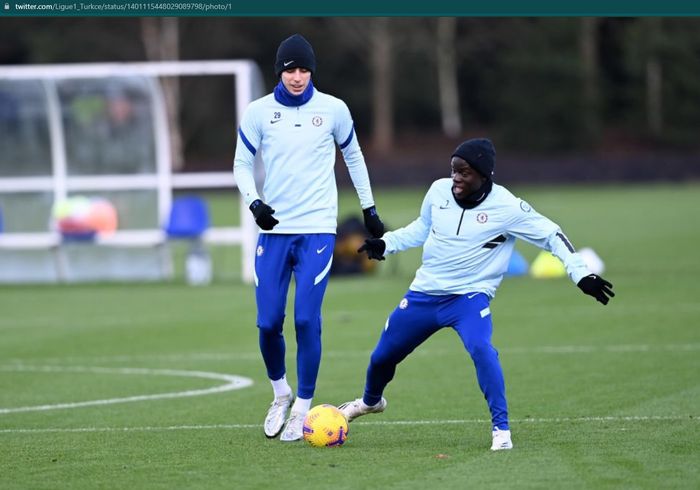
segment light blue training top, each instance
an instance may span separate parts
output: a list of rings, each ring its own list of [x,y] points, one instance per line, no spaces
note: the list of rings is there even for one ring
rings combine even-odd
[[[464,209],[457,204],[452,193],[452,179],[446,178],[434,182],[427,193],[422,204],[419,217],[407,226],[384,234],[383,239],[386,244],[385,255],[405,250],[412,247],[423,246],[422,262],[409,289],[433,295],[463,294],[482,292],[493,298],[507,268],[517,237],[552,253],[562,261],[570,278],[576,283],[590,272],[558,225],[537,212],[526,202],[516,197],[504,187],[494,184],[491,192],[484,201],[473,209]]]
[[[280,221],[273,230],[261,233],[299,234],[306,233],[336,233],[337,221],[337,189],[334,172],[337,142],[363,209],[374,205],[367,168],[355,132],[349,109],[342,100],[321,92],[312,87],[313,94],[307,103],[297,106],[282,105],[272,93],[254,101],[247,107],[240,125],[234,161],[234,173],[237,184],[247,205],[260,198],[276,210],[274,217]],[[254,162],[259,152],[264,166],[265,178],[261,196],[257,191],[254,178]]]

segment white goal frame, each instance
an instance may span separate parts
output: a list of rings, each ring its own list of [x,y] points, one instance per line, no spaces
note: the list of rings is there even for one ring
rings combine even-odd
[[[24,66],[0,66],[0,80],[41,80],[46,96],[52,174],[47,176],[19,177],[0,177],[0,193],[53,192],[54,201],[66,198],[69,192],[96,190],[107,191],[152,189],[157,191],[158,212],[161,228],[144,230],[118,230],[111,236],[96,236],[95,245],[132,247],[162,245],[167,239],[163,228],[172,204],[173,189],[237,188],[232,169],[228,172],[178,173],[172,171],[168,125],[162,88],[157,77],[229,75],[235,77],[236,127],[240,122],[243,112],[250,102],[263,95],[264,89],[262,76],[256,62],[249,60],[213,60],[209,61],[177,61],[122,63],[52,64]],[[82,79],[145,76],[153,103],[152,111],[155,133],[156,174],[144,175],[123,175],[71,176],[67,174],[67,160],[64,133],[57,90],[52,80],[78,78]],[[205,232],[203,239],[206,243],[242,245],[242,280],[252,283],[254,276],[254,254],[258,231],[251,214],[241,197],[240,216],[240,227],[212,227]],[[14,233],[0,233],[0,249],[60,249],[62,239],[58,232],[48,230],[44,232]],[[234,134],[232,136],[231,166],[233,162]],[[61,267],[57,265],[57,277],[61,280]]]

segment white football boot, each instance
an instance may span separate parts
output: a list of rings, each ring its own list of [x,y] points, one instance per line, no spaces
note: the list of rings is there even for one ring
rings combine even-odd
[[[269,438],[275,438],[281,431],[289,409],[294,401],[294,396],[292,392],[289,395],[277,397],[274,399],[267,413],[264,424],[264,429],[265,435]]]
[[[292,410],[289,418],[280,437],[280,440],[286,442],[291,442],[301,440],[303,437],[303,427],[305,416],[307,414]]]
[[[492,432],[492,443],[491,450],[493,451],[513,449],[513,444],[511,440],[511,434],[510,430],[501,430],[496,427]]]
[[[369,406],[365,404],[362,398],[360,398],[344,403],[338,407],[345,417],[348,423],[356,418],[371,413],[380,413],[384,411],[387,405],[386,399],[382,397],[378,403],[372,406]]]

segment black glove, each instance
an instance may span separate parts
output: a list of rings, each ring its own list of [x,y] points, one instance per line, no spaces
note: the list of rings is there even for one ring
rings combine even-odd
[[[253,214],[256,222],[261,229],[268,231],[274,229],[272,228],[280,222],[272,216],[275,212],[275,210],[263,202],[259,199],[256,199],[249,207]]]
[[[372,238],[368,239],[365,239],[365,243],[357,250],[358,253],[367,252],[368,258],[378,260],[385,260],[384,253],[386,248],[386,244],[383,240],[376,238]]]
[[[375,205],[363,210],[364,220],[364,224],[370,234],[374,238],[380,238],[384,233],[384,224],[380,219],[377,213]]]
[[[599,302],[605,305],[608,303],[610,297],[616,296],[612,290],[613,285],[601,277],[595,274],[591,274],[584,277],[576,284],[584,293],[593,297]]]

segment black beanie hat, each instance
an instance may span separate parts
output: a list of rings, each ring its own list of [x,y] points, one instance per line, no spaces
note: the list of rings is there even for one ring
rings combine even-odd
[[[455,150],[451,157],[457,156],[465,160],[469,165],[483,176],[490,179],[493,175],[495,163],[495,149],[493,144],[489,139],[483,138],[477,138],[468,140],[460,144]]]
[[[274,66],[276,75],[279,77],[282,71],[292,68],[305,68],[314,73],[316,70],[316,61],[314,52],[310,43],[302,36],[298,34],[294,34],[280,43],[277,52]]]

